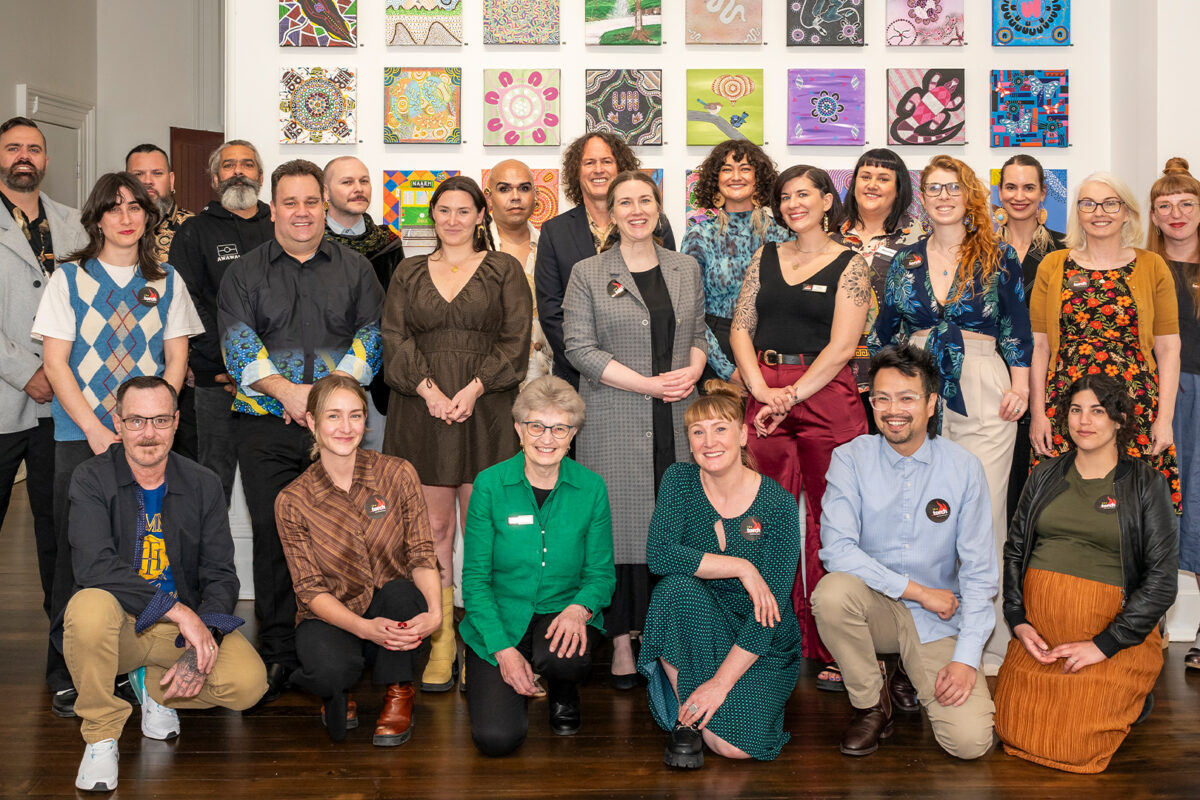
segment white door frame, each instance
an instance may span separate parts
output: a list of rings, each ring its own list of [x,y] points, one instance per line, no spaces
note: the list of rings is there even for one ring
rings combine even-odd
[[[94,105],[71,98],[38,89],[28,84],[16,84],[16,103],[17,113],[36,121],[49,123],[78,131],[79,145],[77,156],[79,166],[76,176],[77,194],[81,203],[96,181],[97,144],[96,139],[96,115]]]

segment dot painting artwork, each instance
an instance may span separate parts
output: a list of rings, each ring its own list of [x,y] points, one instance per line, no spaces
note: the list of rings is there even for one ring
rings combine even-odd
[[[951,68],[913,69],[887,69],[888,127],[888,143],[916,145],[965,145],[965,121],[964,70]]]
[[[890,46],[962,46],[964,42],[964,12],[965,0],[886,0],[886,43]]]
[[[990,129],[991,147],[1068,147],[1068,70],[993,70],[991,74]]]
[[[438,68],[413,67],[405,68],[388,67],[384,69],[384,143],[418,142],[437,143],[461,143],[460,112],[461,80],[461,68],[454,67]]]
[[[787,46],[860,46],[864,45],[863,8],[865,0],[785,0],[787,7]]]
[[[758,45],[763,43],[762,12],[763,0],[686,0],[685,11],[686,41],[691,44],[739,44]]]
[[[543,223],[557,215],[559,206],[559,170],[551,168],[547,169],[530,168],[533,177],[534,205],[529,221],[535,228],[540,229]],[[481,176],[482,180],[481,186],[487,187],[491,170],[484,169]]]
[[[483,74],[483,145],[558,145],[560,141],[560,71],[556,69],[527,70],[499,69],[484,69]]]
[[[584,25],[585,45],[662,45],[662,0],[584,0]]]
[[[1045,169],[1044,174],[1047,190],[1046,198],[1043,205],[1047,213],[1046,225],[1049,229],[1062,232],[1066,230],[1068,212],[1067,201],[1067,169]],[[991,203],[994,208],[1000,208],[999,191],[1001,176],[1001,169],[991,169],[990,173]],[[1030,291],[1032,287],[1026,286],[1026,292]]]
[[[483,32],[485,44],[557,44],[560,39],[560,17],[559,0],[483,0]]]
[[[403,46],[461,46],[463,37],[462,20],[462,0],[387,0],[384,11],[385,33],[385,44]]]
[[[356,98],[356,73],[351,68],[294,67],[282,69],[280,83],[280,115],[281,127],[280,142],[286,144],[339,144],[355,142]]]
[[[688,145],[714,145],[729,139],[746,139],[758,145],[763,145],[763,69],[733,70],[688,69],[687,73],[686,124]]]
[[[863,145],[865,141],[865,69],[795,69],[788,72],[789,128],[787,141],[789,145]]]
[[[636,69],[632,70],[587,70],[585,76],[585,100],[586,132],[602,131],[616,134],[631,145],[663,145],[662,94],[662,71],[655,69]]]
[[[279,45],[301,47],[355,47],[357,43],[357,0],[280,0],[279,5]]]
[[[992,44],[996,46],[1065,46],[1071,44],[1070,0],[993,0]]]

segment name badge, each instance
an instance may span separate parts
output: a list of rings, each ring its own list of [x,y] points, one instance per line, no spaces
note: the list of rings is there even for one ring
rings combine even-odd
[[[508,524],[513,525],[530,525],[534,524],[534,518],[532,514],[525,514],[523,515],[512,515],[508,517]]]
[[[828,289],[827,285],[812,284],[806,283],[801,285],[801,290],[803,291],[819,293],[826,293]]]
[[[895,249],[882,244],[880,247],[876,249],[874,258],[884,262],[890,263],[894,258],[898,251]]]

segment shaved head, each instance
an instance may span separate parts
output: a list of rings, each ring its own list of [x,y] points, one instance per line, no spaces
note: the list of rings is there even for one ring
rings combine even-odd
[[[328,213],[330,218],[339,224],[349,228],[357,224],[368,210],[372,195],[368,169],[362,161],[352,156],[343,156],[332,159],[326,166],[324,173],[324,196],[329,205]]]
[[[486,194],[492,215],[499,227],[511,229],[525,226],[533,211],[535,197],[532,172],[528,166],[519,160],[507,159],[494,166],[489,173]]]

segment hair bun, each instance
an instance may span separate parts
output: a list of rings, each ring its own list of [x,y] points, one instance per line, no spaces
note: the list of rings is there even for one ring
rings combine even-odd
[[[1189,167],[1189,163],[1185,158],[1179,157],[1172,157],[1167,160],[1163,170],[1164,175],[1176,174],[1177,173],[1190,174]]]
[[[714,378],[706,381],[703,385],[704,393],[708,395],[725,396],[741,401],[743,397],[742,393],[738,389],[734,384],[718,378]]]

